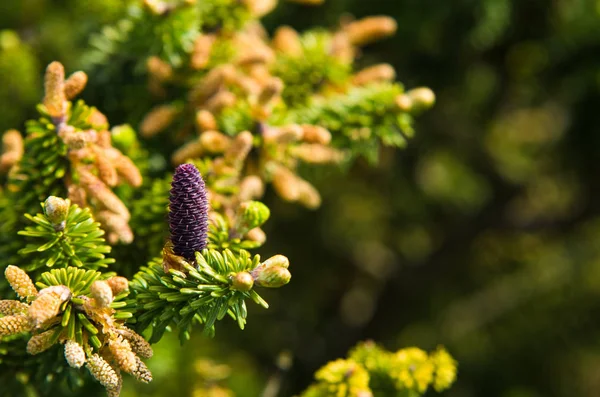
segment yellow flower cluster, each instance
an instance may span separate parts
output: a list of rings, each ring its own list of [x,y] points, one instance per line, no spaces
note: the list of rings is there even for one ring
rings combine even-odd
[[[425,394],[430,387],[440,392],[449,388],[456,379],[457,365],[454,360],[442,347],[430,354],[418,348],[410,348],[402,349],[394,353],[385,350],[370,341],[360,344],[351,351],[348,359],[342,359],[331,362],[317,372],[315,378],[316,382],[303,393],[301,397],[348,396],[393,395],[407,393],[413,396],[420,396]],[[349,381],[354,377],[351,385]]]

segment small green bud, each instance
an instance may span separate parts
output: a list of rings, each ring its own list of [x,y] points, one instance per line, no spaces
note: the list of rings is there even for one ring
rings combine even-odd
[[[239,291],[248,291],[252,288],[254,284],[254,280],[251,274],[247,272],[239,272],[233,276],[232,281],[232,288]]]
[[[127,152],[138,143],[137,136],[135,131],[129,124],[125,124],[116,126],[111,129],[111,135],[113,146],[125,153],[129,153]]]
[[[273,267],[275,266],[285,268],[287,269],[289,266],[289,262],[288,258],[282,255],[275,255],[263,262],[261,266],[268,267]]]
[[[238,220],[237,229],[238,233],[245,235],[250,230],[259,227],[267,221],[270,215],[270,211],[268,207],[262,203],[257,201],[248,201],[241,204],[238,209]]]
[[[264,267],[261,265],[254,274],[256,284],[262,287],[273,288],[278,288],[289,283],[291,278],[291,274],[287,268],[282,267],[278,266]]]
[[[54,225],[61,225],[66,219],[68,213],[69,207],[69,203],[67,200],[54,196],[50,196],[45,200],[44,208],[45,214],[49,221]]]

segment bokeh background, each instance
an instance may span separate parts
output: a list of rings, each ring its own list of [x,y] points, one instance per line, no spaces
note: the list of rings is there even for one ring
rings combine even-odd
[[[407,88],[428,85],[437,93],[437,105],[418,120],[416,137],[404,151],[383,150],[377,168],[359,160],[346,174],[334,169],[307,174],[324,194],[324,206],[314,213],[266,195],[273,215],[266,228],[269,239],[262,254],[286,253],[292,263],[293,279],[288,287],[265,293],[271,309],[251,308],[248,328],[242,333],[232,321],[222,323],[213,341],[196,334],[183,348],[170,336],[160,343],[150,366],[156,378],[150,386],[127,384],[124,396],[202,395],[205,384],[216,381],[241,396],[257,396],[279,382],[279,396],[292,396],[308,386],[315,370],[328,361],[342,356],[360,340],[372,339],[393,350],[415,345],[429,350],[443,343],[460,363],[458,382],[446,395],[450,397],[489,397],[596,396],[600,395],[600,72],[600,0],[329,0],[319,8],[285,4],[264,20],[269,30],[286,23],[300,30],[320,25],[335,26],[341,16],[392,15],[399,23],[398,35],[364,49],[360,63],[391,62]],[[0,2],[0,129],[21,126],[41,97],[41,77],[45,64],[57,59],[75,71],[92,33],[124,16],[127,0],[4,0]],[[113,124],[131,121],[118,114],[108,115]],[[292,365],[287,371],[276,363],[290,357]]]

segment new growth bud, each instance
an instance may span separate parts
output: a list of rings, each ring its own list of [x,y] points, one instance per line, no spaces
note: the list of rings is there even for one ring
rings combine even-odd
[[[205,184],[197,168],[192,164],[184,164],[176,168],[170,192],[169,215],[170,240],[173,246],[173,252],[191,262],[195,261],[195,252],[201,251],[207,246],[208,232],[208,212],[209,208]]]
[[[257,286],[272,288],[278,288],[290,282],[291,274],[288,269],[289,265],[289,261],[288,258],[282,255],[275,255],[265,261],[251,272],[251,273]]]
[[[55,196],[51,196],[46,199],[44,206],[44,211],[47,218],[58,232],[58,230],[63,230],[65,226],[65,222],[68,214],[69,208],[69,202],[66,200]]]
[[[254,284],[254,280],[251,274],[247,272],[239,272],[232,277],[232,288],[239,291],[247,291],[251,290]]]
[[[108,282],[103,280],[98,280],[93,282],[90,289],[91,295],[95,299],[96,306],[101,307],[106,307],[110,305],[114,299],[112,290]]]

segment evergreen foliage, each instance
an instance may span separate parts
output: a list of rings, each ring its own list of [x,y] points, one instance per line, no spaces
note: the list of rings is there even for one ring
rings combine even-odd
[[[0,383],[22,394],[41,395],[85,393],[90,375],[112,396],[120,395],[123,372],[146,384],[153,378],[142,359],[152,356],[151,346],[169,332],[177,333],[182,343],[191,338],[194,324],[213,337],[217,321],[230,317],[243,330],[248,319],[247,301],[269,308],[256,288],[278,288],[290,283],[289,260],[281,254],[264,259],[247,251],[261,247],[268,239],[262,228],[272,212],[261,200],[269,183],[283,200],[315,209],[322,203],[319,191],[301,175],[301,165],[344,164],[362,155],[375,164],[381,145],[404,147],[413,135],[413,116],[434,104],[434,92],[424,87],[405,92],[389,64],[355,71],[355,60],[361,47],[394,34],[397,24],[389,17],[372,17],[341,24],[335,31],[312,30],[302,34],[283,26],[270,38],[258,20],[273,9],[277,1],[243,0],[177,1],[133,1],[123,18],[91,38],[91,48],[80,61],[86,71],[66,75],[62,63],[50,62],[44,78],[45,97],[37,108],[40,118],[28,122],[24,141],[14,129],[4,135],[1,168],[7,182],[0,192],[0,263],[8,283],[0,285],[0,295],[9,298],[8,284],[19,298],[0,301]],[[352,352],[350,359],[330,363],[316,374],[317,383],[306,391],[305,396],[423,394],[429,387],[442,391],[455,380],[455,362],[443,349],[429,355],[418,349],[406,349],[393,354],[365,345]],[[113,116],[139,126],[140,141],[128,125],[113,127],[99,110],[74,99],[89,82],[87,95]],[[58,347],[65,357],[56,363]],[[172,177],[168,163],[177,166]],[[43,213],[36,214],[41,201]]]

